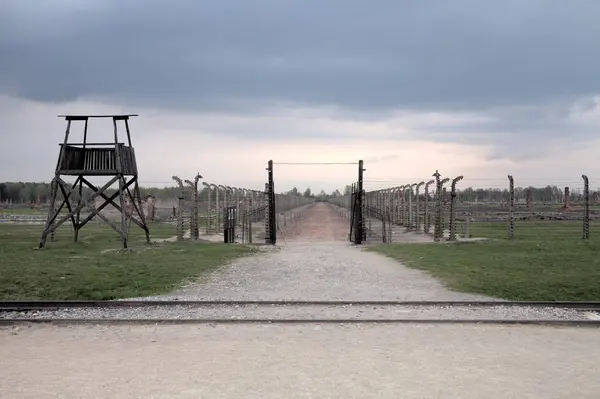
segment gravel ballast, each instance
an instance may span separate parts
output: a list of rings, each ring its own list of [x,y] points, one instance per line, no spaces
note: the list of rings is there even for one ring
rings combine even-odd
[[[284,305],[244,305],[226,306],[222,305],[182,306],[155,306],[124,308],[77,308],[57,310],[10,312],[0,313],[0,318],[73,319],[89,318],[96,319],[214,319],[232,320],[269,318],[273,320],[284,319],[297,319],[310,320],[318,319],[363,320],[407,319],[412,320],[434,319],[438,320],[482,320],[489,319],[512,320],[588,320],[587,313],[570,309],[503,306],[486,307],[470,306],[387,306],[375,306],[353,305],[333,306],[311,305],[304,306]]]

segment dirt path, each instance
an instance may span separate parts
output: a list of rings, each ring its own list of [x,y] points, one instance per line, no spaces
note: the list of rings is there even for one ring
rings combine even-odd
[[[520,327],[401,325],[349,325],[299,325],[135,326],[69,327],[57,328],[38,326],[16,332],[12,330],[0,330],[0,356],[3,360],[0,385],[3,398],[17,399],[76,398],[82,399],[103,398],[120,399],[225,398],[270,399],[291,398],[441,398],[445,399],[516,398],[542,399],[555,398],[597,399],[600,393],[597,365],[600,357],[600,335],[596,329]]]
[[[282,237],[285,241],[293,243],[312,243],[335,242],[348,242],[349,224],[333,209],[331,205],[324,203],[316,203],[296,225]]]

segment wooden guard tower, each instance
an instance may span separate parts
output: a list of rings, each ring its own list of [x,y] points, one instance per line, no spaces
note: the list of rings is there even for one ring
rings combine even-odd
[[[74,241],[78,241],[78,231],[95,216],[100,218],[121,235],[123,247],[127,249],[127,217],[145,231],[146,241],[150,242],[149,232],[144,216],[138,184],[138,173],[134,149],[132,145],[128,118],[138,115],[59,115],[65,118],[67,125],[64,141],[61,145],[54,178],[51,183],[51,201],[48,216],[39,246],[44,248],[47,236],[69,219],[74,227]],[[93,143],[87,141],[88,121],[95,118],[112,118],[113,122],[114,142]],[[68,142],[73,121],[84,121],[83,143]],[[109,203],[121,213],[120,227],[108,220],[101,212]],[[110,176],[108,182],[99,188],[87,180],[86,176]],[[118,121],[124,124],[127,136],[127,145],[119,142]],[[83,184],[94,192],[85,203],[81,197]],[[76,189],[79,194],[77,205],[73,206],[69,199]],[[118,190],[109,196],[106,192],[114,183],[118,183]],[[71,184],[65,182],[61,176],[76,176],[75,182]],[[57,220],[58,216],[65,205],[68,211],[67,215]],[[63,197],[62,203],[56,207],[57,196],[59,189]],[[132,215],[127,215],[126,206],[128,202],[132,205]],[[81,212],[84,208],[91,213],[81,220]],[[96,200],[99,197],[103,199],[101,205],[96,207]]]

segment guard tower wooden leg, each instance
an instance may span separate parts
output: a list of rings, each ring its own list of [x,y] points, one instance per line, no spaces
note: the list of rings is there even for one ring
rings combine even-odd
[[[145,215],[141,199],[141,196],[137,178],[136,176],[134,179],[134,193],[137,200],[137,209],[141,223],[141,227],[145,233],[146,243],[150,245],[150,235],[148,227],[147,227]]]
[[[56,218],[57,214],[55,205],[57,194],[57,181],[58,177],[55,177],[50,184],[51,188],[51,198],[50,205],[47,218],[39,245],[40,249],[44,247],[46,242],[46,238],[50,231],[52,224]]]

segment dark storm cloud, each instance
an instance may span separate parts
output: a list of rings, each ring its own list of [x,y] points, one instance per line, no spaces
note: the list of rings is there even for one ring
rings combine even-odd
[[[34,0],[0,1],[0,87],[10,93],[37,100],[59,101],[91,96],[128,98],[164,107],[217,108],[241,108],[278,101],[313,105],[330,104],[367,111],[400,108],[446,109],[483,109],[493,106],[535,103],[550,100],[567,102],[600,91],[600,55],[596,41],[600,34],[600,3],[596,0],[534,0],[526,1],[442,0],[386,1],[246,0],[195,1],[189,0],[57,1],[51,6]]]

